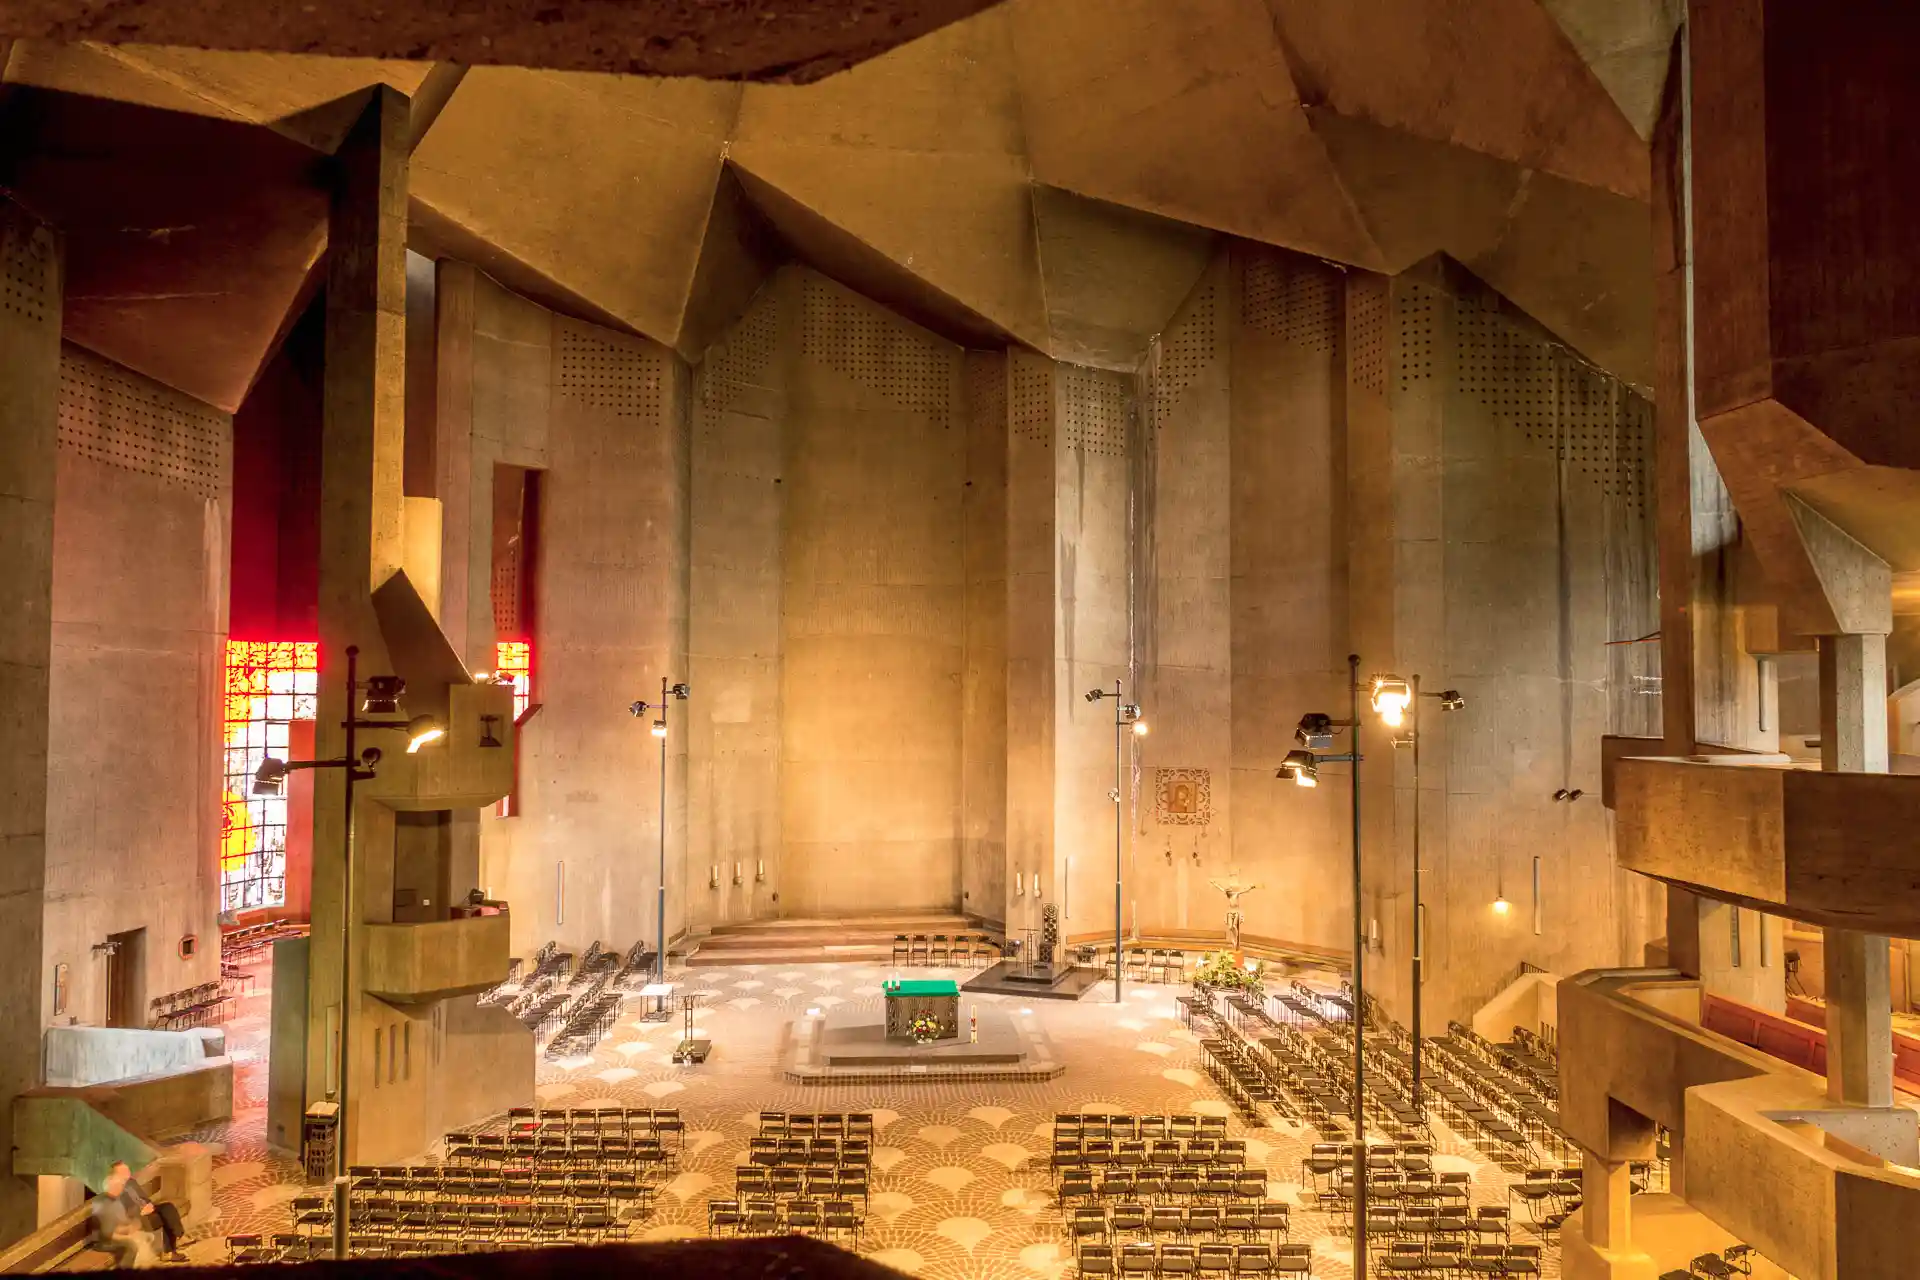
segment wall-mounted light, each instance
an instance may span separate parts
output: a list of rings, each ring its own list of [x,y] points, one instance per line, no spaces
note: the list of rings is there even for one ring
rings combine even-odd
[[[1018,897],[1024,896],[1024,885],[1023,874],[1016,872],[1015,877],[1015,896]]]
[[[732,883],[736,886],[741,885],[743,881],[742,862],[736,861],[733,865]]]
[[[1511,911],[1511,903],[1504,898],[1503,892],[1493,901],[1492,910],[1496,915],[1505,916]]]
[[[407,754],[416,754],[423,745],[442,739],[446,736],[445,724],[437,717],[430,715],[421,715],[412,718],[407,724],[408,743]]]
[[[712,864],[710,867],[709,888],[716,889],[720,886],[720,868],[718,864]]]

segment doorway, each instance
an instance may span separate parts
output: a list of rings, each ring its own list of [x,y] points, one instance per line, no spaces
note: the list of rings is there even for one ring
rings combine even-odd
[[[106,1025],[110,1027],[141,1028],[147,1025],[145,1014],[145,928],[109,935],[107,961],[107,1000]]]

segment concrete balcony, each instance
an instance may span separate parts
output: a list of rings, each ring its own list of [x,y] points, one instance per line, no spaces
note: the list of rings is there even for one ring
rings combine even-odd
[[[504,914],[410,924],[373,924],[365,926],[368,940],[364,989],[377,997],[398,1004],[427,1003],[484,990],[504,980],[510,967],[510,916]]]
[[[1562,1274],[1570,1280],[1650,1280],[1732,1240],[1749,1241],[1767,1260],[1806,1280],[1895,1280],[1913,1275],[1906,1225],[1920,1212],[1920,1181],[1907,1170],[1920,1155],[1912,1110],[1839,1107],[1827,1100],[1823,1079],[1702,1027],[1700,984],[1669,970],[1588,971],[1560,983],[1561,1116],[1565,1132],[1584,1151],[1587,1203],[1563,1231]],[[1672,1194],[1607,1198],[1607,1178],[1652,1153],[1655,1124],[1671,1132],[1674,1154]]]
[[[1920,845],[1911,836],[1920,826],[1920,776],[1821,772],[1761,758],[1761,762],[1736,764],[1723,757],[1706,761],[1671,758],[1622,758],[1615,765],[1616,845],[1620,866],[1716,897],[1807,922],[1880,934],[1920,937]]]

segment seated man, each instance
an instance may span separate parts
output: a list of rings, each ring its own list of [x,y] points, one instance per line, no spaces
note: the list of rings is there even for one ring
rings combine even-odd
[[[154,1201],[141,1189],[125,1163],[116,1161],[110,1169],[103,1193],[95,1198],[92,1209],[96,1238],[102,1248],[114,1256],[116,1267],[133,1266],[138,1260],[139,1242],[134,1235],[158,1232],[161,1239],[161,1253],[170,1261],[185,1261],[177,1249],[184,1233],[177,1209],[169,1203]]]

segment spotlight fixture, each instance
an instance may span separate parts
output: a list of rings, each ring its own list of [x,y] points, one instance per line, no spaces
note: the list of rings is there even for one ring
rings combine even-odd
[[[1397,677],[1377,676],[1372,681],[1371,705],[1388,727],[1399,727],[1403,722],[1406,711],[1412,702],[1413,694],[1408,682]]]
[[[1511,911],[1511,903],[1502,895],[1496,898],[1492,905],[1492,909],[1496,915],[1505,916]]]
[[[365,682],[365,697],[362,708],[363,713],[371,715],[394,714],[399,711],[399,701],[405,690],[405,680],[396,676],[373,676]]]
[[[1146,736],[1149,732],[1149,725],[1143,720],[1136,720],[1133,724],[1133,731],[1136,736]]]
[[[1317,786],[1317,760],[1311,751],[1303,750],[1293,750],[1288,753],[1276,774],[1277,777],[1290,778],[1299,786],[1309,788]]]
[[[1309,713],[1302,717],[1295,731],[1295,737],[1300,746],[1312,750],[1322,750],[1330,748],[1333,744],[1334,725],[1330,716],[1324,713]]]
[[[445,724],[437,717],[430,715],[421,715],[412,718],[407,725],[408,744],[407,754],[416,754],[422,746],[446,737]]]
[[[288,770],[285,761],[272,757],[265,758],[254,774],[251,791],[254,796],[281,796],[284,792],[285,781]]]
[[[1459,691],[1448,689],[1441,692],[1438,696],[1440,704],[1442,710],[1448,712],[1464,710],[1467,702]]]
[[[1091,703],[1100,701],[1106,694],[1106,690],[1096,688],[1087,692],[1085,696],[1086,701]]]
[[[668,736],[668,726],[665,719],[657,719],[652,722],[650,732],[655,738],[664,739]]]
[[[674,697],[683,700],[687,699],[690,695],[690,685],[684,682],[680,682],[671,686],[668,692]]]
[[[1118,717],[1121,722],[1130,724],[1135,735],[1144,737],[1148,732],[1148,726],[1142,718],[1142,712],[1139,704],[1125,703],[1118,707]]]

